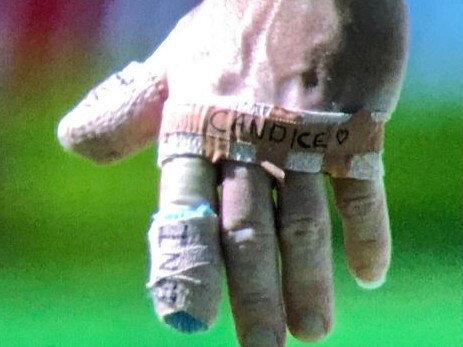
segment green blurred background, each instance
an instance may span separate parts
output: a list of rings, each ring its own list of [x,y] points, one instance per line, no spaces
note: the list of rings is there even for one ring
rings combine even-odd
[[[190,336],[180,334],[160,324],[154,315],[144,286],[148,266],[146,236],[150,215],[155,208],[158,172],[154,165],[154,152],[151,148],[114,166],[99,167],[62,151],[54,137],[57,121],[91,86],[115,69],[123,66],[131,59],[142,57],[153,48],[180,15],[196,1],[139,1],[138,10],[130,12],[123,1],[85,1],[74,4],[51,1],[19,1],[3,8],[1,32],[2,60],[0,102],[0,346],[237,346],[226,294],[216,324],[206,333]],[[365,291],[358,288],[347,272],[342,253],[339,220],[333,217],[336,305],[336,324],[331,336],[314,346],[364,347],[418,347],[463,346],[463,95],[461,81],[463,77],[463,7],[460,1],[443,0],[445,11],[434,0],[422,1],[409,1],[411,24],[411,56],[403,96],[387,130],[385,162],[387,190],[394,241],[392,265],[386,285],[377,291]],[[163,18],[146,32],[151,17]],[[288,346],[305,346],[289,336]],[[134,44],[132,37],[141,38]]]

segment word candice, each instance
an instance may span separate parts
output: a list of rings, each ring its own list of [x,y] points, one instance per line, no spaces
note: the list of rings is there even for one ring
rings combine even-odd
[[[205,131],[207,135],[224,139],[254,143],[276,144],[285,148],[297,151],[305,151],[324,152],[329,145],[334,141],[340,146],[344,145],[348,140],[350,136],[349,130],[345,128],[338,128],[334,125],[329,123],[312,123],[308,124],[295,121],[272,117],[257,117],[252,115],[224,110],[210,113],[207,118],[207,122]]]

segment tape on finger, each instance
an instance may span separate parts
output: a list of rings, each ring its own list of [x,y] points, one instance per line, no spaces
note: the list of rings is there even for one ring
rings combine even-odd
[[[188,103],[169,108],[164,115],[159,142],[158,162],[160,166],[167,160],[180,155],[200,155],[215,163],[221,160],[231,160],[259,164],[271,174],[280,180],[284,179],[285,170],[314,173],[322,172],[334,177],[340,177],[360,179],[374,179],[383,174],[381,157],[382,149],[384,124],[388,116],[386,112],[371,112],[364,110],[353,113],[302,111],[292,111],[278,107],[264,104],[250,104],[246,103],[221,106],[210,106]]]
[[[180,331],[187,332],[193,332],[208,329],[216,315],[220,298],[221,260],[221,255],[219,247],[218,218],[209,206],[202,205],[195,209],[178,210],[173,213],[161,211],[155,215],[148,235],[151,255],[151,265],[149,281],[146,286],[151,292],[157,313],[164,322]]]

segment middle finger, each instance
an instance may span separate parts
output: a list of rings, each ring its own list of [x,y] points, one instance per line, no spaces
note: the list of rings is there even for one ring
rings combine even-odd
[[[274,222],[274,206],[272,196],[272,181],[259,166],[233,162],[224,162],[223,167],[223,174],[221,210],[223,232],[222,237],[222,245],[228,281],[231,304],[238,336],[242,346],[259,347],[284,346],[285,326],[277,261],[277,245]]]

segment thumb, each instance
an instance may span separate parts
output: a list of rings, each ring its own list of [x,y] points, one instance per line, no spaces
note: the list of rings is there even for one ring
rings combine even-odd
[[[106,163],[123,157],[143,147],[153,140],[158,135],[164,102],[168,96],[168,87],[163,56],[165,56],[165,46],[163,43],[145,63],[132,62],[121,71],[112,75],[90,91],[77,106],[70,111],[60,122],[57,131],[57,136],[62,146],[67,149],[89,158],[98,163]]]

